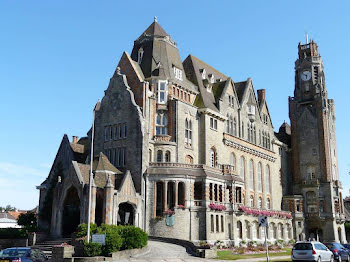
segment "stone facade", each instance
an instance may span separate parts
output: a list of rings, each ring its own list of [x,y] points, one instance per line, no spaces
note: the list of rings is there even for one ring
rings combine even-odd
[[[271,241],[281,239],[287,242],[304,232],[304,219],[296,210],[296,201],[301,200],[297,210],[302,210],[302,197],[289,186],[298,177],[297,158],[294,152],[293,136],[298,137],[298,132],[290,132],[290,127],[285,123],[276,134],[269,113],[265,89],[255,90],[252,79],[236,83],[230,78],[194,56],[189,55],[182,63],[176,43],[155,20],[135,42],[131,55],[124,52],[102,100],[95,106],[92,203],[91,221],[96,223],[119,224],[131,224],[141,227],[152,236],[197,241],[213,242],[220,240],[238,245],[242,240],[263,242],[265,232],[258,225],[258,216],[268,216],[267,238]],[[56,158],[66,156],[63,178],[54,185],[54,206],[52,212],[51,233],[61,235],[68,230],[61,221],[67,206],[75,206],[67,200],[68,192],[77,198],[75,205],[79,206],[79,222],[87,222],[90,146],[92,135],[91,129],[86,138],[70,143],[65,136]],[[43,208],[50,181],[56,182],[53,170],[46,181],[39,187],[41,191],[40,203]],[[297,119],[292,118],[292,127]],[[77,151],[81,154],[77,160]],[[73,186],[75,191],[69,191]]]

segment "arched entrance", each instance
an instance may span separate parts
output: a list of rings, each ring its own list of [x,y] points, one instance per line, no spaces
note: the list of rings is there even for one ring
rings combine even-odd
[[[74,232],[79,224],[80,224],[80,200],[77,189],[76,188],[72,186],[67,191],[63,206],[62,223],[62,235],[66,236],[70,236],[70,234]]]
[[[125,202],[120,204],[119,203],[117,223],[119,225],[134,225],[134,220],[135,214],[134,207],[130,204]]]

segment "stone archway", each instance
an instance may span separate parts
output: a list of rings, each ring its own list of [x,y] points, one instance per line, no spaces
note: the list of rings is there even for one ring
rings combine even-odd
[[[75,231],[77,227],[80,223],[80,200],[77,189],[73,186],[71,186],[67,191],[65,199],[63,203],[62,222],[62,235],[67,236],[69,236]]]
[[[135,217],[135,209],[133,205],[129,203],[125,202],[121,203],[120,202],[118,209],[118,213],[117,224],[120,225],[134,225]]]

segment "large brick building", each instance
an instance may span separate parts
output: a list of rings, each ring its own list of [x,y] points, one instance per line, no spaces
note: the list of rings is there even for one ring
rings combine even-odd
[[[231,241],[236,245],[241,241],[263,241],[265,232],[258,225],[258,215],[268,216],[269,226],[266,232],[270,241],[318,237],[322,239],[345,241],[343,210],[337,167],[333,102],[327,99],[323,76],[323,68],[314,43],[299,46],[299,58],[296,64],[296,86],[295,97],[290,99],[291,128],[286,122],[281,126],[278,133],[274,132],[264,89],[255,90],[251,78],[238,82],[190,54],[182,63],[176,43],[155,20],[135,41],[131,54],[124,52],[102,100],[95,107],[95,128],[93,170],[94,176],[92,195],[92,222],[111,224],[131,224],[141,227],[153,236],[190,240]],[[40,185],[40,226],[49,227],[53,235],[69,234],[79,222],[87,222],[91,129],[87,137],[71,141],[64,136],[48,178]],[[306,140],[306,129],[320,135]],[[321,226],[317,228],[311,226],[312,221],[319,221]],[[323,207],[319,220],[315,215]]]

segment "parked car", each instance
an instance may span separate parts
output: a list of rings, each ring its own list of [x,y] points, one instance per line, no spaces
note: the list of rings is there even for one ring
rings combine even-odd
[[[342,244],[346,249],[350,250],[350,244]]]
[[[332,252],[323,244],[319,242],[315,241],[304,241],[302,242],[297,242],[294,246],[291,253],[291,258],[293,262],[302,261],[312,261],[323,262],[325,261],[330,262],[334,262],[334,256]]]
[[[0,252],[0,262],[45,262],[49,259],[48,258],[41,250],[33,248],[27,247],[16,247],[12,248],[9,248],[5,249]]]
[[[338,261],[339,262],[344,261],[348,261],[350,262],[350,251],[343,246],[342,244],[335,242],[326,242],[328,243],[323,243],[333,252],[334,256],[334,259]]]

